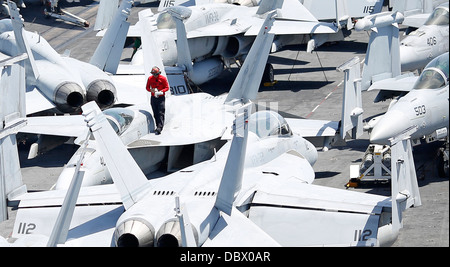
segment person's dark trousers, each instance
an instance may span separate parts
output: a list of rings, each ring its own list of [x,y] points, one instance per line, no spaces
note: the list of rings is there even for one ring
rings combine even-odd
[[[157,129],[161,132],[163,128],[164,124],[165,114],[165,96],[161,96],[157,98],[152,96],[151,99],[151,104],[156,125]]]

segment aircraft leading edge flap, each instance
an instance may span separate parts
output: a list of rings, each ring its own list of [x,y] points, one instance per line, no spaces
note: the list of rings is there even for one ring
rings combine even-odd
[[[203,247],[233,247],[237,246],[246,247],[278,247],[281,245],[245,216],[238,210],[236,208],[232,208],[231,216],[224,214],[221,216],[211,232]]]
[[[97,142],[99,150],[104,158],[112,178],[120,193],[125,209],[129,208],[137,202],[145,193],[148,188],[148,180],[128,151],[107,120],[105,116],[101,111],[95,102],[92,101],[82,106],[83,114],[86,118],[85,119]]]

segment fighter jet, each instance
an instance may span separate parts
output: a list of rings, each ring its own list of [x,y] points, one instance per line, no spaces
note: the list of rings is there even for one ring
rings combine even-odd
[[[422,26],[408,34],[400,43],[400,58],[402,71],[413,71],[417,69],[422,70],[428,62],[434,58],[444,53],[449,51],[449,2],[437,6]]]
[[[448,139],[449,115],[449,52],[445,53],[432,60],[424,69],[420,76],[416,76],[412,73],[400,73],[399,36],[398,24],[404,19],[398,12],[393,14],[388,13],[380,14],[358,21],[356,28],[361,30],[378,29],[371,34],[365,60],[362,78],[354,77],[353,83],[360,85],[360,88],[371,90],[380,90],[374,102],[394,98],[385,114],[372,118],[363,128],[370,133],[370,143],[389,145],[389,139],[407,129],[413,127],[418,129],[410,136],[414,144],[420,144],[420,140],[431,142],[438,140]],[[442,156],[442,163],[446,164],[448,170],[448,148],[447,150],[447,159],[444,152]],[[440,169],[446,169],[443,164]]]
[[[178,13],[185,26],[188,40],[189,54],[193,71],[188,72],[188,76],[194,84],[200,84],[215,78],[220,75],[225,67],[237,62],[243,62],[262,22],[268,11],[280,8],[280,13],[271,31],[276,35],[271,51],[274,52],[286,45],[290,44],[309,43],[309,51],[329,40],[344,39],[344,33],[336,23],[319,22],[310,12],[297,1],[288,0],[282,1],[260,1],[259,6],[252,7],[224,4],[209,4],[190,6],[176,6],[170,7],[155,15],[151,14],[156,23],[157,28],[154,32],[157,42],[157,48],[160,52],[165,66],[184,65],[187,63],[179,61],[176,33],[176,23],[173,16]],[[131,64],[141,66],[145,60],[139,50],[134,56]],[[140,37],[139,23],[129,28],[128,36]],[[270,75],[273,68],[268,64],[265,77],[272,81],[274,75]],[[347,20],[341,22],[347,24]]]
[[[36,33],[29,32],[20,27],[15,29],[9,19],[0,20],[0,59],[9,56],[14,56],[23,51],[24,44],[16,42],[16,34],[24,37],[19,39],[23,42],[29,42],[31,51],[28,62],[26,65],[27,69],[27,114],[31,114],[45,110],[52,109],[58,113],[72,113],[78,111],[82,104],[92,100],[97,101],[101,108],[106,108],[112,106],[116,100],[116,89],[110,77],[101,70],[90,64],[65,56],[60,55],[49,45],[47,41]],[[21,17],[14,2],[8,2],[13,17],[19,18]]]

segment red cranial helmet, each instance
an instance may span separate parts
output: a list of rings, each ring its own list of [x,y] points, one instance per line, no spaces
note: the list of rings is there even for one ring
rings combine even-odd
[[[161,72],[159,68],[160,67],[156,67],[156,66],[152,68],[151,73],[153,75],[159,75]]]

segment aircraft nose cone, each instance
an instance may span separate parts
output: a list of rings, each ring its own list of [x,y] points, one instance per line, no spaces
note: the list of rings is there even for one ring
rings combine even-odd
[[[372,130],[370,134],[370,142],[374,144],[390,145],[389,139],[397,135],[405,130],[411,126],[407,117],[403,112],[397,110],[393,110],[387,112],[379,121]]]
[[[428,47],[418,49],[410,46],[405,45],[401,45],[400,48],[400,54],[401,70],[404,71],[412,71],[414,70],[423,68],[428,61],[430,60],[429,56],[430,52]]]

